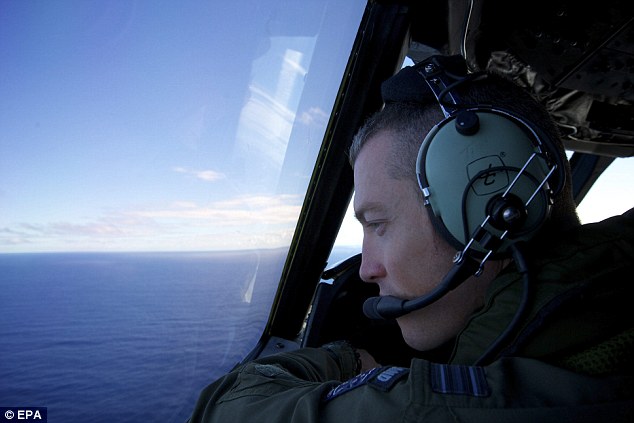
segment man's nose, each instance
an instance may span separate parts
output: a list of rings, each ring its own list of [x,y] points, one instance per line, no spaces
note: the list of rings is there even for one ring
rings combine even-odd
[[[361,279],[366,282],[373,283],[378,283],[379,280],[384,277],[386,273],[385,268],[377,258],[373,252],[368,249],[364,247],[362,250],[362,259],[360,268],[359,273]]]

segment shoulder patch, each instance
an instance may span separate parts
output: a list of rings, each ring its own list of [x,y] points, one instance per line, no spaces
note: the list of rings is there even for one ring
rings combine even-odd
[[[431,363],[431,380],[432,390],[438,393],[447,394],[466,395],[480,397],[485,397],[490,395],[491,391],[486,378],[486,374],[484,368],[475,366],[437,364]]]
[[[325,397],[325,401],[329,401],[350,391],[362,385],[367,385],[385,392],[389,391],[402,377],[406,376],[409,372],[409,368],[393,367],[377,367],[361,374],[333,388]]]
[[[378,373],[382,368],[375,368],[360,374],[345,382],[333,388],[325,397],[325,401],[329,401],[341,395],[354,389],[367,383],[370,378]]]

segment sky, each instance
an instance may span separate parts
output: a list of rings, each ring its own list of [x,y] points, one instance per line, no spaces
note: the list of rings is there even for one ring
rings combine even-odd
[[[357,0],[344,3],[313,0],[299,3],[281,0],[167,1],[0,1],[0,252],[217,250],[278,247],[289,244],[365,2]],[[616,178],[608,182],[594,203],[588,201],[579,209],[586,222],[633,207],[632,159],[616,166]],[[336,245],[360,245],[362,232],[350,208]]]
[[[363,9],[362,0],[334,8],[325,1],[290,2],[245,0],[188,2],[123,1],[16,2],[0,0],[0,215],[0,252],[60,251],[203,250],[276,247],[290,242],[306,188]]]

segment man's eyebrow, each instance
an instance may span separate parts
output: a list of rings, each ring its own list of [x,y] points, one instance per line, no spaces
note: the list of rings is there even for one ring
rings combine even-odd
[[[355,218],[362,223],[367,221],[365,216],[367,212],[378,210],[382,210],[384,206],[377,202],[372,202],[368,203],[362,204],[359,208],[354,211]]]

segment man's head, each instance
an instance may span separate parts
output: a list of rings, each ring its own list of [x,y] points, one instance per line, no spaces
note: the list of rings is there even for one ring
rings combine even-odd
[[[434,97],[430,97],[425,101],[387,103],[383,110],[371,117],[357,134],[350,149],[350,161],[354,169],[355,187],[355,213],[364,227],[363,258],[360,272],[362,279],[379,284],[381,295],[390,295],[405,299],[412,299],[430,292],[452,267],[452,259],[456,251],[433,226],[424,205],[416,174],[416,159],[420,145],[430,129],[445,117]],[[485,289],[501,268],[501,262],[489,262],[480,278],[470,278],[456,289],[432,305],[398,319],[405,340],[413,347],[420,350],[432,349],[455,337],[471,314],[483,304]],[[490,77],[461,87],[460,98],[470,104],[486,104],[503,108],[540,125],[543,131],[556,138],[556,132],[546,112],[528,94],[511,83],[499,78]],[[561,193],[556,197],[550,224],[544,226],[543,232],[549,227],[568,227],[578,224],[569,186],[565,186]],[[563,147],[559,144],[560,153],[565,157]],[[447,166],[451,165],[451,157],[447,157]]]

